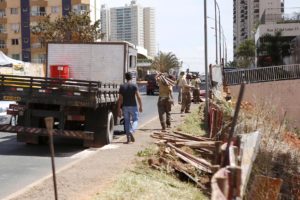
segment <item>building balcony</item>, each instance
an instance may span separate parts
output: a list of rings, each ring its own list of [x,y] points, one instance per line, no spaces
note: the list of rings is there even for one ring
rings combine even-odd
[[[43,20],[45,18],[46,14],[45,12],[33,12],[35,13],[31,13],[30,20],[30,21],[35,22]]]
[[[7,24],[7,18],[5,17],[0,17],[0,24]]]
[[[31,0],[30,2],[30,6],[33,6],[46,7],[48,6],[48,2],[45,0]]]
[[[4,44],[0,45],[0,50],[5,54],[9,53],[8,52],[8,47],[7,49],[6,45],[2,45]]]
[[[8,34],[6,33],[0,33],[0,40],[7,40],[8,36]]]
[[[6,9],[7,7],[7,2],[0,2],[0,9]]]
[[[45,54],[46,52],[46,47],[45,47],[39,46],[41,47],[31,47],[31,53],[34,54]]]
[[[71,4],[74,5],[81,4],[85,4],[89,5],[90,4],[90,0],[71,0]]]

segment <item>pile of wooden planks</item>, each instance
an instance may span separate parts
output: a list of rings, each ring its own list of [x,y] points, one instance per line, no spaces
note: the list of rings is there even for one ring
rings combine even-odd
[[[173,86],[175,86],[176,82],[170,78],[169,78],[167,74],[161,73],[159,72],[156,77],[157,79],[161,81],[164,85]]]
[[[182,132],[176,131],[163,133],[161,132],[155,132],[150,136],[158,140],[156,143],[160,146],[159,156],[155,158],[150,158],[147,163],[154,168],[161,170],[165,170],[168,172],[175,172],[185,176],[187,179],[192,180],[195,184],[203,189],[207,190],[209,186],[210,179],[212,175],[219,167],[218,165],[214,165],[215,159],[216,150],[220,142],[204,137],[198,137],[186,134]]]

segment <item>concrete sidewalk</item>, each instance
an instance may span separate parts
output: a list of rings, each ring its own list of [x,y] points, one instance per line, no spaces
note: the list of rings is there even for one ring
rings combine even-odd
[[[98,149],[87,149],[86,151],[88,156],[81,159],[57,171],[57,177],[58,199],[63,200],[91,199],[98,193],[106,189],[125,170],[133,166],[137,153],[143,150],[155,142],[150,136],[153,131],[160,131],[161,129],[160,123],[158,117],[156,118],[150,121],[138,130],[135,134],[136,142],[131,144],[125,144],[126,137],[122,137],[110,144]],[[54,196],[52,174],[51,174],[43,179],[12,195],[5,199],[24,200],[53,200]],[[172,128],[183,121],[186,114],[180,114],[180,104],[173,107],[171,114],[173,121],[170,128]],[[197,109],[200,104],[192,104],[191,110]],[[51,172],[51,166],[49,162],[49,173]]]

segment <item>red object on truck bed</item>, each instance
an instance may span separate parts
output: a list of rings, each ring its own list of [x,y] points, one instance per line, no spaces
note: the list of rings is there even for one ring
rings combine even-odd
[[[63,79],[67,79],[71,78],[69,76],[69,65],[51,65],[50,68],[50,78],[58,78]]]

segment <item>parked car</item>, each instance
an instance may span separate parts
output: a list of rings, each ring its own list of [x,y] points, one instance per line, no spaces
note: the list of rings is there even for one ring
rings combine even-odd
[[[150,74],[148,75],[147,75],[145,79],[146,79],[147,83],[146,88],[146,94],[149,95],[155,95],[153,94],[158,93],[159,89],[159,87],[155,79],[156,74]]]

